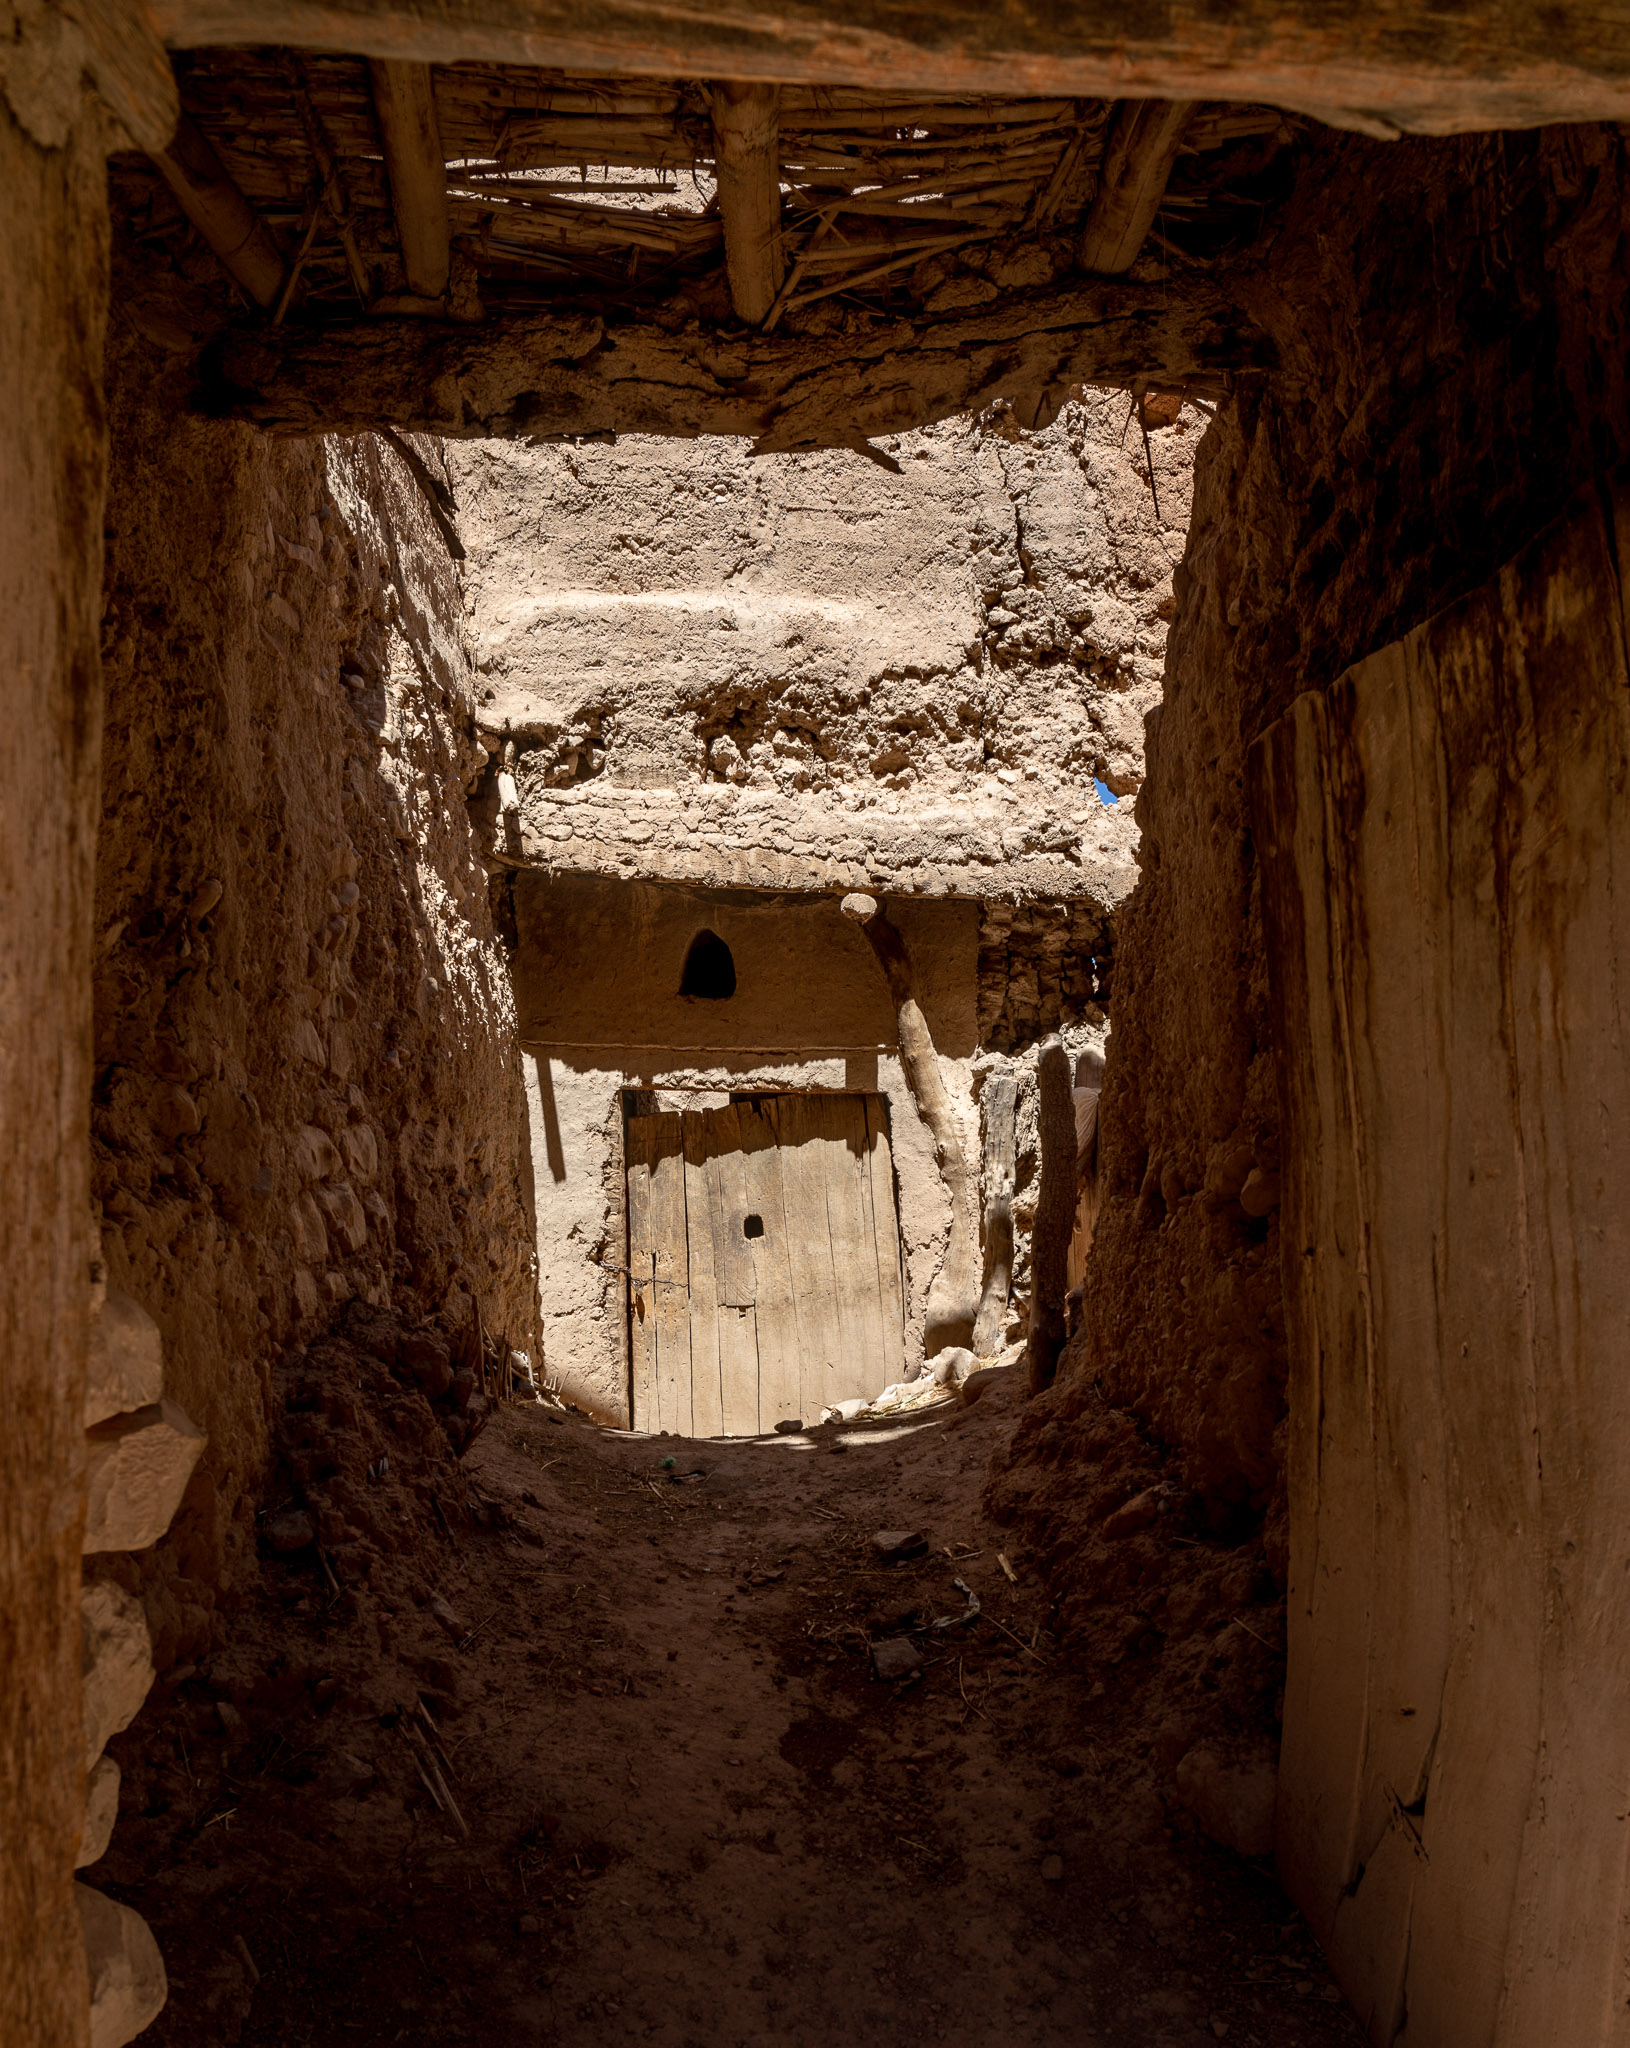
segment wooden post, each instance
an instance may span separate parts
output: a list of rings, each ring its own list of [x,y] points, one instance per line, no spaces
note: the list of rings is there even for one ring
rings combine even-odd
[[[182,115],[170,146],[154,153],[153,159],[193,224],[230,274],[261,307],[270,307],[277,300],[284,281],[284,264],[267,227],[231,178],[209,141],[189,118]]]
[[[712,97],[718,203],[724,233],[727,270],[734,310],[739,319],[754,328],[762,323],[775,300],[784,273],[779,166],[779,87],[727,83],[714,86]]]
[[[979,1252],[970,1179],[929,1027],[916,998],[911,962],[901,935],[871,896],[855,893],[841,899],[842,913],[861,926],[882,968],[896,1006],[898,1040],[902,1064],[919,1111],[935,1143],[936,1159],[951,1206],[951,1222],[945,1257],[927,1297],[923,1351],[927,1358],[948,1347],[970,1345],[980,1292]]]
[[[993,1356],[999,1345],[1009,1300],[1014,1246],[1012,1204],[1015,1176],[1015,1119],[1017,1084],[1012,1072],[992,1073],[984,1087],[985,1279],[971,1347],[979,1358]]]
[[[0,2041],[77,2048],[87,2040],[89,1987],[72,1876],[85,1809],[80,1620],[85,1381],[94,1243],[90,1226],[91,962],[102,711],[99,642],[106,448],[102,387],[108,244],[105,165],[94,118],[80,118],[58,147],[40,147],[0,100],[0,190],[6,194],[7,230],[0,251],[0,563],[0,678],[5,710],[0,756],[0,1411],[0,1784],[5,1785],[0,1867]]]
[[[370,62],[369,70],[409,292],[432,300],[445,295],[450,271],[450,222],[444,157],[430,65],[377,59]]]
[[[1031,1268],[1032,1273],[1027,1362],[1029,1388],[1032,1395],[1052,1384],[1066,1333],[1065,1308],[1068,1251],[1074,1218],[1076,1170],[1076,1130],[1070,1065],[1060,1038],[1055,1032],[1041,1042],[1037,1060],[1038,1121],[1041,1161],[1037,1209],[1032,1231]]]
[[[1150,230],[1169,181],[1185,127],[1194,109],[1194,101],[1124,101],[1117,109],[1100,174],[1100,183],[1076,252],[1080,269],[1097,274],[1120,274],[1131,268]]]

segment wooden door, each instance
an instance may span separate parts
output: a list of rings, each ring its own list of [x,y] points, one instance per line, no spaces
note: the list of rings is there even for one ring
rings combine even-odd
[[[1279,1024],[1285,1181],[1281,1226],[1291,1353],[1289,1656],[1279,1794],[1279,1865],[1374,2041],[1444,2048],[1587,2048],[1630,2040],[1626,1928],[1630,1894],[1630,1054],[1630,689],[1619,573],[1630,534],[1593,502],[1536,541],[1488,586],[1294,705],[1254,752],[1252,796]]]
[[[631,1362],[634,1427],[702,1436],[758,1433],[787,1418],[815,1422],[823,1408],[847,1398],[868,1398],[901,1377],[904,1365],[904,1303],[891,1154],[882,1097],[864,1095],[759,1096],[722,1109],[630,1117],[627,1126]]]

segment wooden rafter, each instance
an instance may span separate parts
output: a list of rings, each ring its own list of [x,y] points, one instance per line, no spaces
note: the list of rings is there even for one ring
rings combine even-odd
[[[357,431],[380,423],[451,436],[567,437],[626,433],[747,435],[761,452],[848,445],[1007,399],[1022,426],[1045,425],[1081,383],[1157,386],[1215,396],[1234,374],[1273,367],[1273,346],[1213,277],[1186,278],[1182,291],[1110,280],[1051,293],[1015,294],[976,313],[823,338],[670,331],[651,323],[607,327],[594,315],[510,315],[464,329],[437,322],[349,321],[320,326],[233,330],[215,343],[201,379],[200,404],[279,432]]]
[[[733,307],[739,320],[756,328],[775,302],[784,275],[779,152],[779,88],[726,83],[714,86],[711,97],[718,207],[724,233],[727,271]]]
[[[285,277],[283,260],[264,222],[229,174],[212,145],[191,119],[182,115],[168,146],[156,153],[154,159],[187,216],[230,274],[260,307],[269,307],[278,299]]]
[[[147,0],[147,13],[171,49],[282,45],[448,64],[470,60],[635,76],[746,77],[861,87],[886,79],[901,92],[1007,96],[1024,93],[1098,99],[1129,93],[1267,102],[1377,134],[1451,132],[1567,121],[1630,119],[1630,16],[1622,8],[1575,4],[1538,8],[1529,0],[1474,0],[1465,7],[1424,9],[1417,0],[1384,0],[1332,10],[1327,0],[1236,0],[1227,8],[1150,9],[1146,0],[1065,0],[1045,9],[991,7],[988,0],[945,0],[933,7],[878,10],[875,0],[794,0],[773,10],[702,0],[625,0],[590,8],[575,0],[440,0],[435,7],[390,0]]]
[[[375,59],[369,65],[374,102],[379,121],[395,217],[409,292],[430,299],[440,299],[447,290],[450,268],[451,235],[446,170],[430,65]]]
[[[1186,127],[1195,110],[1192,102],[1144,101],[1123,103],[1118,109],[1105,154],[1097,192],[1076,252],[1081,270],[1100,275],[1119,275],[1130,269],[1144,243],[1166,191]]]

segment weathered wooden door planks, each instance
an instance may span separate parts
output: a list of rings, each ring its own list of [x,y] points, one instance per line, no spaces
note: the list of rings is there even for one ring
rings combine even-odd
[[[1626,2041],[1630,1635],[1624,1625],[1630,1493],[1630,1208],[1623,1161],[1630,1116],[1630,1041],[1620,964],[1630,949],[1630,681],[1625,658],[1625,506],[1612,529],[1595,500],[1541,536],[1487,586],[1293,706],[1255,750],[1252,794],[1279,1020],[1285,1184],[1281,1225],[1291,1346],[1289,1655],[1279,1787],[1280,1868],[1377,2046],[1403,2040],[1447,2048],[1593,2048]]]
[[[897,1215],[884,1105],[878,1096],[783,1095],[752,1098],[722,1109],[630,1117],[627,1141],[631,1373],[634,1426],[696,1435],[751,1434],[789,1418],[813,1420],[822,1408],[844,1398],[865,1398],[901,1376],[904,1330]]]

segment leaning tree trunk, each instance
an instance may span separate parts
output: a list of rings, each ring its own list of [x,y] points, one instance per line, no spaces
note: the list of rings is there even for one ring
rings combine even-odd
[[[1029,1391],[1036,1394],[1051,1385],[1066,1334],[1065,1311],[1068,1253],[1074,1221],[1076,1174],[1076,1131],[1070,1064],[1060,1037],[1055,1032],[1042,1041],[1037,1058],[1038,1122],[1041,1161],[1037,1208],[1032,1233],[1032,1277],[1027,1360]]]
[[[861,926],[877,957],[895,1003],[900,1058],[920,1115],[934,1140],[937,1165],[950,1202],[951,1226],[944,1259],[929,1291],[924,1328],[925,1358],[953,1346],[969,1346],[980,1295],[980,1268],[973,1190],[929,1028],[916,998],[911,962],[902,937],[870,895],[852,894],[842,898],[842,913]]]
[[[991,1075],[984,1089],[985,1273],[984,1288],[974,1329],[971,1349],[980,1357],[989,1357],[996,1351],[1006,1317],[1011,1285],[1014,1245],[1012,1206],[1015,1176],[1015,1140],[1016,1076],[1005,1072]]]

